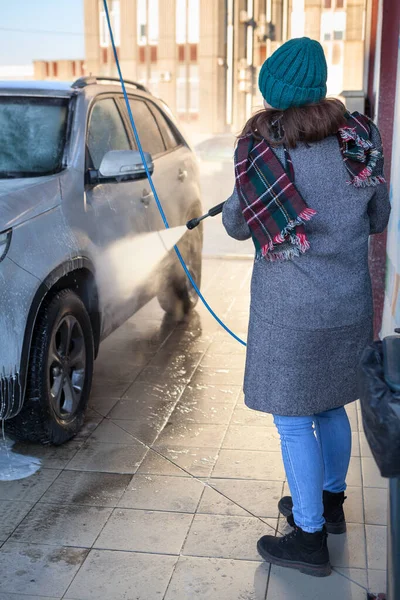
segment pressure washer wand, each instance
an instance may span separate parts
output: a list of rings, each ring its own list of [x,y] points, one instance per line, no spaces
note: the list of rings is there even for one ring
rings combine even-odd
[[[226,202],[223,202],[211,208],[207,213],[202,216],[189,220],[186,224],[186,227],[190,230],[194,229],[195,228],[199,225],[201,221],[208,217],[213,217],[221,213],[222,213],[223,207],[225,203]]]

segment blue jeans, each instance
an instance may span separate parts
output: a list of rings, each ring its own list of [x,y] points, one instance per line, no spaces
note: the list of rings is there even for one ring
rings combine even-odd
[[[349,465],[351,450],[351,428],[345,409],[342,407],[317,414],[303,417],[274,415],[274,422],[280,435],[283,460],[287,478],[293,501],[293,514],[295,523],[305,531],[312,533],[321,530],[325,521],[323,517],[323,490],[335,493],[342,492],[346,489],[345,481]]]

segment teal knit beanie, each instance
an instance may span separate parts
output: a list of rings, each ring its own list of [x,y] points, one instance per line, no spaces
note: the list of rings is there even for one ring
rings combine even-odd
[[[327,65],[323,49],[320,43],[307,37],[291,39],[277,49],[264,63],[259,73],[259,89],[266,102],[274,108],[284,110],[292,106],[300,106],[311,103],[316,103],[325,98],[327,91]]]

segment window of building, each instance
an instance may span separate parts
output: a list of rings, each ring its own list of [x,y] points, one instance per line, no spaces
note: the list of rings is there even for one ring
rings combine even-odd
[[[148,80],[148,86],[153,95],[158,96],[160,95],[159,82],[160,84],[160,73],[157,67],[153,62],[151,65],[150,72],[150,76]]]
[[[343,88],[343,80],[345,67],[344,60],[344,43],[346,32],[346,13],[344,9],[336,10],[341,0],[332,0],[331,8],[322,11],[321,18],[321,42],[323,45],[328,65],[328,93],[335,95],[340,93]]]
[[[179,46],[179,44],[185,44],[187,40],[186,30],[187,14],[187,0],[176,0],[176,42]]]
[[[190,64],[188,70],[186,65],[179,65],[177,72],[177,112],[181,118],[189,120],[198,117],[200,102],[200,92],[199,69],[198,65]]]
[[[324,11],[321,16],[321,31],[322,41],[344,40],[345,36],[346,24],[346,11]]]
[[[177,113],[181,116],[187,113],[186,99],[186,90],[187,84],[186,69],[186,65],[179,65],[177,69],[177,75],[176,82],[177,86],[176,91],[176,107]]]
[[[144,59],[143,62],[138,64],[137,69],[137,81],[143,85],[147,85],[147,67]]]
[[[159,41],[159,7],[158,0],[137,0],[137,37],[139,46],[152,45],[157,45]]]
[[[73,77],[76,77],[76,62],[74,61],[72,61],[72,73]]]
[[[103,2],[100,0],[99,3],[99,16],[100,22],[99,20],[100,32],[100,46],[104,48],[109,45],[109,34],[107,24],[106,14],[104,8]]]
[[[110,8],[110,19],[113,31],[114,40],[116,47],[120,46],[120,33],[121,29],[120,8],[120,0],[112,0]],[[110,44],[110,38],[107,20],[103,2],[99,0],[99,14],[100,36],[100,46],[107,48]]]
[[[176,36],[178,63],[177,77],[176,81],[177,111],[181,118],[190,119],[197,118],[199,107],[199,82],[198,55],[198,46],[200,35],[200,0],[176,0]]]
[[[333,18],[333,40],[343,40],[345,36],[346,24],[346,12],[344,11],[339,12],[335,11]]]
[[[188,37],[187,41],[191,44],[198,44],[200,35],[200,7],[199,0],[188,0],[188,21],[187,25]]]
[[[200,35],[200,5],[199,0],[177,0],[176,5],[176,42],[178,45],[187,43],[192,44],[198,44]]]
[[[156,66],[158,59],[159,25],[159,0],[137,0],[137,26],[138,54],[138,78],[140,82],[149,87],[153,93],[158,93],[159,74]]]
[[[107,152],[113,150],[130,150],[129,140],[119,112],[113,99],[107,98],[96,103],[91,113],[88,131],[87,146],[94,169],[99,169],[102,159]]]
[[[137,0],[137,35],[138,45],[141,46],[147,45],[147,0]]]
[[[189,92],[190,90],[189,99],[189,112],[192,118],[195,116],[197,117],[199,112],[200,97],[199,74],[199,69],[198,65],[190,65],[189,70]]]
[[[58,66],[57,62],[53,62],[53,76],[56,77],[58,76]]]
[[[154,45],[158,44],[159,40],[159,5],[158,0],[148,0],[148,30],[149,44]]]
[[[121,30],[120,6],[120,0],[113,0],[112,3],[110,16],[112,25],[115,44],[118,48],[120,46]]]
[[[144,151],[149,153],[154,156],[165,151],[165,146],[158,126],[154,117],[146,103],[142,100],[130,98],[130,105],[138,132]]]

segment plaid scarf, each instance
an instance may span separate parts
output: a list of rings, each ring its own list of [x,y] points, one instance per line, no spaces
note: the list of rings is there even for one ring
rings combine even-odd
[[[317,212],[308,206],[295,186],[293,165],[288,150],[284,148],[286,165],[285,169],[265,139],[257,140],[251,135],[239,138],[235,152],[235,165],[236,187],[239,197],[243,215],[250,229],[256,252],[256,259],[265,258],[270,261],[291,259],[307,251],[310,246],[303,223],[309,221]],[[383,158],[381,150],[375,147],[370,140],[370,127],[374,125],[365,117],[357,113],[346,115],[348,124],[337,133],[344,161],[351,178],[349,182],[357,187],[368,185],[376,185],[383,182]]]
[[[239,195],[243,215],[249,226],[256,251],[256,258],[264,257],[269,260],[290,259],[306,251],[309,247],[303,223],[315,215],[316,211],[308,207],[295,186],[293,181],[294,177],[293,168],[289,153],[285,148],[287,173],[266,140],[256,141],[253,136],[249,135],[238,140],[235,153],[235,164],[236,188]]]
[[[351,178],[347,183],[351,184],[357,187],[375,186],[381,183],[385,183],[383,172],[383,160],[382,145],[379,131],[373,122],[368,118],[358,112],[346,113],[347,125],[339,130],[338,137],[341,150],[344,161]],[[379,141],[379,147],[374,146],[370,138],[373,130]]]

